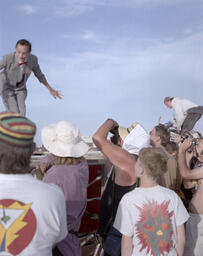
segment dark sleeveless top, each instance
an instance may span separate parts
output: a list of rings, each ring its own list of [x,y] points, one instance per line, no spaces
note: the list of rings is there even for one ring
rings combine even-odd
[[[107,182],[107,184],[102,196],[100,203],[99,214],[99,225],[98,232],[102,238],[105,238],[108,232],[110,227],[113,223],[116,216],[117,209],[120,201],[122,199],[123,195],[131,191],[136,187],[136,183],[130,186],[121,186],[116,184],[112,178],[114,173],[113,169],[112,172]],[[113,191],[113,187],[114,189],[114,194]],[[112,219],[111,220],[111,216],[112,214]],[[113,216],[112,213],[112,211],[113,212]]]

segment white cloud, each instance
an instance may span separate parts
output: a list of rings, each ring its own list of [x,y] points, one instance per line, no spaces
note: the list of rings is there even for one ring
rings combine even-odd
[[[151,46],[142,50],[137,49],[134,41],[131,42],[134,47],[126,44],[127,39],[123,41],[115,38],[111,45],[105,46],[101,51],[88,51],[68,56],[59,57],[58,55],[40,56],[41,65],[51,85],[56,88],[60,88],[65,98],[61,101],[54,101],[46,90],[35,86],[36,81],[30,81],[29,84],[31,97],[28,99],[29,113],[33,114],[39,124],[50,123],[65,119],[69,120],[79,126],[83,134],[87,134],[91,135],[105,118],[110,117],[116,118],[123,125],[128,125],[134,121],[139,121],[149,130],[155,125],[159,116],[163,116],[163,121],[169,121],[172,117],[172,112],[167,110],[162,103],[164,97],[168,95],[181,96],[189,99],[200,105],[201,103],[203,91],[202,83],[203,84],[202,70],[203,62],[203,33],[199,33],[180,39],[167,42],[157,41]],[[40,91],[41,98],[47,99],[40,103],[36,100]],[[41,113],[42,116],[46,116],[46,120],[41,120],[36,113]],[[203,122],[199,122],[199,128],[202,133],[203,130]]]
[[[89,3],[89,0],[84,0],[80,1],[76,0],[67,1],[62,0],[57,2],[57,7],[56,5],[53,9],[53,15],[55,16],[66,17],[78,16],[82,14],[93,10],[94,9],[91,3]]]
[[[89,12],[101,7],[107,6],[108,7],[121,7],[126,6],[126,7],[139,5],[140,6],[146,6],[150,5],[151,7],[154,6],[179,5],[178,4],[182,3],[186,4],[187,3],[194,3],[194,1],[202,3],[200,2],[203,0],[98,0],[58,0],[57,2],[57,6],[54,7],[53,12],[54,16],[67,17],[78,16],[87,12]]]
[[[90,40],[91,41],[95,39],[96,37],[95,33],[94,33],[91,31],[86,31],[85,33],[81,35],[81,38],[88,41]]]
[[[88,42],[98,44],[104,44],[109,42],[110,39],[111,41],[111,37],[102,34],[94,33],[96,32],[89,30],[87,30],[77,34],[61,34],[60,37],[64,39],[68,39],[79,40]]]
[[[28,15],[36,13],[40,6],[41,11],[47,12],[45,13],[57,17],[72,17],[81,15],[95,10],[102,7],[129,7],[131,8],[135,6],[152,6],[150,7],[156,6],[177,5],[181,3],[185,3],[184,4],[196,1],[197,4],[202,2],[202,0],[57,0],[57,4],[50,5],[50,1],[46,0],[42,2],[39,2],[38,7],[30,4],[26,4],[18,6],[18,9]]]
[[[151,6],[149,7],[156,6],[177,5],[182,3],[185,4],[189,3],[194,4],[202,3],[202,0],[124,0],[126,1],[120,0],[112,0],[109,2],[111,2],[118,5],[146,5]]]
[[[183,2],[186,0],[127,0],[128,3],[132,3],[139,4],[144,5],[142,4],[147,5],[145,4],[155,5],[159,4],[160,5],[171,4],[169,5],[173,4],[177,4],[181,2]],[[192,0],[188,0],[190,1]]]
[[[76,53],[71,56],[64,57],[52,56],[40,56],[47,63],[56,63],[56,66],[49,66],[48,70],[53,79],[56,81],[60,80],[61,82],[65,80],[68,75],[72,79],[77,79],[77,83],[80,88],[80,82],[79,82],[81,77],[86,78],[91,77],[91,81],[88,81],[89,87],[94,86],[96,80],[101,74],[102,80],[97,82],[99,83],[109,79],[115,82],[116,86],[120,83],[118,77],[123,75],[123,80],[128,80],[132,79],[132,83],[143,83],[147,85],[148,79],[151,79],[150,83],[155,86],[159,83],[169,84],[168,85],[178,77],[185,81],[185,85],[189,84],[188,78],[203,82],[203,79],[201,73],[201,68],[203,64],[203,51],[202,47],[203,43],[203,33],[199,33],[191,36],[180,39],[175,41],[171,39],[164,42],[160,41],[153,41],[153,43],[144,49],[135,48],[137,44],[133,41],[131,42],[132,46],[127,45],[125,40],[123,41],[115,37],[114,41],[98,51],[91,51],[91,50],[81,53]],[[59,67],[63,66],[63,70],[59,69]],[[104,83],[104,87],[110,85]],[[84,78],[80,81],[84,82]],[[176,84],[180,84],[178,80]]]
[[[36,13],[38,9],[39,8],[33,5],[27,4],[23,4],[25,5],[21,5],[17,7],[18,9],[19,10],[27,15],[30,15]]]

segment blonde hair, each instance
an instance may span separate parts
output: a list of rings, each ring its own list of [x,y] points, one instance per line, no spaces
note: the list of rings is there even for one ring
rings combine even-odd
[[[154,179],[156,179],[167,171],[167,162],[168,158],[166,154],[161,148],[142,148],[139,154],[139,158],[141,162],[146,170],[148,175],[149,175]]]
[[[76,158],[72,157],[61,157],[55,156],[53,164],[56,165],[76,165],[82,162],[83,158],[81,157]]]

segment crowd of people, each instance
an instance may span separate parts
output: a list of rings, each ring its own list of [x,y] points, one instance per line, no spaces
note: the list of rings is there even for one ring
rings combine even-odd
[[[107,119],[98,129],[93,136],[93,142],[107,159],[107,179],[100,202],[98,235],[102,238],[103,256],[145,256],[149,255],[154,256],[203,256],[203,139],[200,132],[194,132],[195,125],[203,113],[203,107],[181,98],[165,97],[164,104],[175,111],[174,127],[176,136],[172,135],[168,126],[160,123],[153,127],[149,135],[142,125],[135,121],[129,128],[121,127],[114,119]],[[26,82],[32,70],[42,84],[49,89],[51,94],[55,97],[61,98],[61,93],[51,88],[39,67],[36,56],[30,54],[32,45],[26,40],[19,40],[16,45],[16,52],[5,56],[0,63],[0,69],[4,69],[1,75],[2,95],[7,111],[0,113],[0,255],[39,256],[82,256],[78,232],[87,202],[87,191],[89,175],[88,163],[84,156],[90,148],[81,138],[79,129],[69,122],[64,121],[42,128],[42,141],[44,146],[49,153],[40,163],[40,169],[43,175],[43,181],[36,180],[29,172],[30,160],[33,150],[33,142],[37,126],[25,116]],[[109,140],[108,134],[112,135]]]
[[[121,255],[195,255],[199,256],[203,255],[203,237],[201,232],[203,215],[201,198],[202,194],[201,180],[203,172],[202,164],[203,154],[203,140],[199,132],[194,146],[193,144],[192,131],[181,131],[181,125],[174,142],[170,140],[173,139],[167,126],[159,124],[153,128],[148,136],[151,147],[147,146],[148,139],[145,132],[138,129],[139,124],[132,129],[126,128],[129,133],[124,139],[119,126],[118,133],[119,139],[113,141],[118,141],[117,146],[107,139],[108,132],[114,133],[115,127],[118,127],[118,123],[112,119],[108,119],[98,130],[94,135],[93,139],[98,148],[105,154],[113,166],[106,188],[101,199],[100,220],[99,232],[104,240],[104,255],[119,255],[112,252],[121,250]],[[111,226],[108,221],[104,222],[104,217],[111,220]],[[111,243],[112,239],[116,239],[117,243]],[[120,177],[113,180],[113,175]],[[122,187],[123,193],[118,192]],[[196,171],[191,171],[192,167]],[[108,185],[114,183],[114,185]]]
[[[103,242],[103,256],[118,255],[124,256],[133,255],[170,255],[199,256],[203,255],[203,206],[202,202],[203,192],[203,139],[200,133],[195,137],[194,132],[185,127],[193,128],[197,120],[194,121],[189,107],[190,118],[187,119],[187,108],[185,115],[181,122],[176,115],[176,121],[180,125],[175,139],[166,125],[160,123],[153,128],[149,135],[140,123],[135,122],[128,128],[122,127],[114,119],[107,119],[98,129],[93,136],[93,140],[96,146],[104,155],[108,161],[106,166],[107,178],[100,203],[98,232]],[[42,142],[49,154],[43,158],[40,164],[40,169],[44,177],[42,181],[33,178],[29,171],[30,158],[33,152],[33,142],[36,129],[35,124],[23,115],[12,112],[2,112],[0,118],[0,255],[29,255],[78,256],[82,255],[78,232],[87,202],[87,191],[89,175],[88,163],[84,156],[90,148],[81,138],[79,129],[69,122],[64,121],[42,128]],[[169,107],[168,100],[174,103],[182,99],[166,97],[163,102]],[[191,108],[201,109],[200,105]],[[112,135],[109,140],[109,133]]]

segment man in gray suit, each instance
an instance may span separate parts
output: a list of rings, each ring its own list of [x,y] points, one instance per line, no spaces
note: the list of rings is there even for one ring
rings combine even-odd
[[[9,112],[16,112],[25,115],[26,110],[25,103],[27,92],[26,84],[27,80],[32,72],[33,72],[40,82],[44,84],[50,92],[53,97],[61,99],[62,97],[59,91],[55,90],[50,86],[40,68],[37,57],[31,54],[31,43],[23,38],[16,43],[16,51],[10,54],[5,55],[0,62],[0,70],[3,69],[3,70],[0,74],[0,88],[4,105]]]

